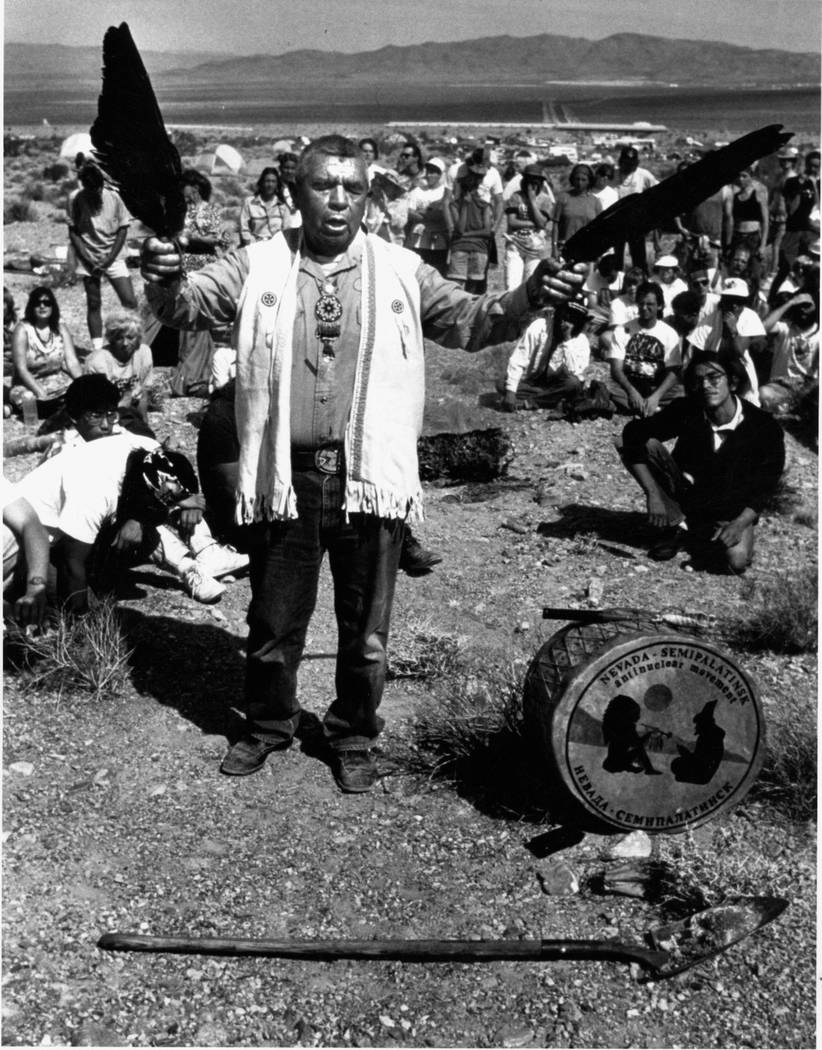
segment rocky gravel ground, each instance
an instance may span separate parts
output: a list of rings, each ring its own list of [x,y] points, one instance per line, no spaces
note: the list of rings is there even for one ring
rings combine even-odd
[[[582,962],[407,963],[287,961],[104,953],[94,945],[105,930],[296,938],[423,938],[616,937],[633,941],[661,920],[664,901],[603,895],[596,887],[623,837],[590,835],[548,858],[537,855],[532,841],[552,828],[550,818],[489,804],[459,783],[421,772],[414,728],[450,686],[398,677],[386,687],[379,785],[369,796],[342,796],[308,744],[274,756],[259,775],[233,780],[216,772],[228,739],[237,730],[248,582],[240,577],[213,608],[193,604],[170,577],[148,567],[135,570],[123,600],[134,652],[123,689],[99,703],[82,694],[33,691],[19,675],[7,674],[4,696],[3,807],[3,1041],[5,1045],[663,1047],[800,1047],[813,1045],[815,1026],[815,824],[790,819],[759,796],[694,832],[652,840],[653,857],[669,865],[684,886],[699,885],[711,903],[737,893],[775,894],[791,900],[782,918],[717,959],[670,981],[643,983],[626,965]],[[691,571],[686,554],[665,565],[649,561],[641,502],[612,451],[619,419],[574,425],[526,412],[507,417],[477,403],[493,388],[508,347],[469,357],[431,347],[428,360],[430,403],[460,403],[508,433],[515,449],[505,485],[427,487],[427,516],[418,535],[445,559],[428,578],[399,580],[394,615],[395,645],[407,654],[422,631],[455,640],[457,668],[476,672],[501,661],[522,669],[558,625],[540,619],[543,605],[673,607],[728,616],[741,612],[763,586],[793,572],[816,573],[816,453],[788,438],[791,503],[762,520],[756,564],[744,580]],[[816,704],[816,655],[736,654],[758,684],[773,737],[796,710]],[[332,694],[335,637],[329,577],[325,573],[300,675],[304,708],[321,717]],[[203,401],[168,399],[151,418],[160,438],[173,435],[192,452]],[[66,316],[77,334],[84,330],[81,292],[75,287],[59,292]],[[5,274],[20,303],[36,277]],[[4,466],[12,478],[33,466],[34,457],[15,457]],[[23,434],[22,423],[10,420],[5,436]]]

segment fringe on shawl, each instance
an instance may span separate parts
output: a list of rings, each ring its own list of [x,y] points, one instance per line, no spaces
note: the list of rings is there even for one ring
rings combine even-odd
[[[423,499],[421,487],[408,497],[402,497],[395,491],[380,488],[368,481],[347,479],[343,507],[347,515],[360,513],[388,519],[397,519],[415,521],[423,521]]]
[[[263,493],[252,496],[236,491],[235,522],[240,525],[249,525],[256,522],[285,520],[297,518],[297,502],[293,486],[276,486],[273,493]]]

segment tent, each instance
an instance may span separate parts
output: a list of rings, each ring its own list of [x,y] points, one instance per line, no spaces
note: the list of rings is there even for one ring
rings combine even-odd
[[[231,146],[224,144],[219,144],[216,149],[211,170],[211,174],[235,174],[239,173],[244,164],[243,158],[237,150]]]
[[[90,158],[93,150],[92,140],[88,133],[75,133],[67,137],[63,142],[60,149],[59,157],[73,161],[77,154],[81,152]]]

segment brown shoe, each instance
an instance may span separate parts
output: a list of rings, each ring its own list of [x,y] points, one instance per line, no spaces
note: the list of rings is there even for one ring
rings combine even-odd
[[[377,780],[377,768],[375,759],[370,751],[364,749],[335,752],[333,760],[332,770],[335,781],[340,790],[345,793],[364,793],[370,790]]]
[[[264,741],[250,735],[239,740],[230,747],[221,764],[220,771],[224,774],[234,776],[243,776],[253,774],[263,767],[269,754],[274,751],[286,749],[290,743]]]

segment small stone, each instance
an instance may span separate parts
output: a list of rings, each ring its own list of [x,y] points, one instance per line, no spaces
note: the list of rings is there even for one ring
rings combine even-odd
[[[212,617],[216,620],[223,622],[227,619],[224,613],[223,613],[218,609],[212,607],[209,611],[210,611]]]
[[[195,1046],[204,1047],[216,1047],[230,1045],[232,1041],[229,1039],[227,1031],[223,1026],[213,1022],[205,1022],[196,1031],[193,1042]]]
[[[652,844],[648,835],[642,831],[637,831],[628,834],[610,850],[612,856],[622,858],[645,858],[651,856]]]
[[[589,602],[596,606],[602,603],[604,595],[604,582],[598,578],[591,578],[587,585],[587,598]]]
[[[582,1011],[574,999],[567,999],[558,1005],[557,1014],[561,1021],[570,1024],[578,1024],[582,1019]]]
[[[23,776],[31,776],[35,768],[31,762],[21,761],[10,764],[9,770],[14,773]]]
[[[517,1048],[529,1046],[534,1037],[534,1031],[529,1027],[517,1022],[509,1022],[504,1024],[498,1029],[495,1041],[498,1046],[509,1048]]]
[[[70,1038],[70,1045],[78,1047],[108,1046],[117,1047],[129,1045],[128,1041],[111,1028],[92,1021],[87,1021],[80,1025],[72,1034]]]
[[[384,1027],[391,1028],[396,1027],[396,1023],[389,1015],[385,1014],[379,1015],[379,1019],[381,1023]]]
[[[643,564],[639,563],[634,566],[634,571],[639,574],[642,574],[650,572],[650,568]]]
[[[547,862],[536,871],[543,893],[552,896],[572,895],[579,892],[579,882],[576,873],[565,861],[557,860]]]

